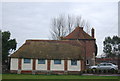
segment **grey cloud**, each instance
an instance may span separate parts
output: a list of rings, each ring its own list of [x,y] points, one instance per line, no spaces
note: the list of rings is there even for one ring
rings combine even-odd
[[[49,33],[50,28],[50,24],[51,18],[56,17],[61,13],[66,14],[78,15],[82,15],[83,19],[91,21],[90,22],[91,26],[95,28],[96,34],[97,43],[99,48],[99,54],[103,53],[102,52],[102,46],[103,48],[102,42],[106,36],[118,35],[117,34],[117,2],[99,2],[101,3],[95,2],[90,2],[72,3],[66,2],[68,3],[57,3],[53,2],[49,3],[24,3],[26,2],[20,3],[11,3],[7,2],[9,3],[3,3],[3,30],[10,30],[10,31],[12,34],[12,38],[16,38],[18,43],[18,48],[24,43],[26,39],[49,39],[50,35],[50,31]]]

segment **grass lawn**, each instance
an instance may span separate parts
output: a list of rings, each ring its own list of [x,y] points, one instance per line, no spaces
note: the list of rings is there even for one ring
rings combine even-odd
[[[2,77],[4,79],[118,79],[118,76],[89,76],[75,75],[37,75],[23,74],[3,74]]]

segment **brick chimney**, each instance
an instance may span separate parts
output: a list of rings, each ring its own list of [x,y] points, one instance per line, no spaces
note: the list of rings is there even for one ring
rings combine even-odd
[[[95,31],[93,27],[91,30],[91,35],[94,39],[94,31]]]
[[[83,31],[83,27],[79,27],[82,29]]]

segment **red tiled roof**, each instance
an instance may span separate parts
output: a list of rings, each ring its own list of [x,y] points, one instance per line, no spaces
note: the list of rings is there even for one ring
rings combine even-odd
[[[65,37],[63,38],[66,39],[94,39],[94,38],[85,32],[82,27],[76,27],[75,30]]]

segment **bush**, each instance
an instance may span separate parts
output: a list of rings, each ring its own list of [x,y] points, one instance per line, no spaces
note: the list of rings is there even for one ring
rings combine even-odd
[[[118,70],[105,70],[93,69],[89,69],[82,71],[82,73],[86,73],[99,74],[111,74],[112,73],[113,74],[118,73]]]

